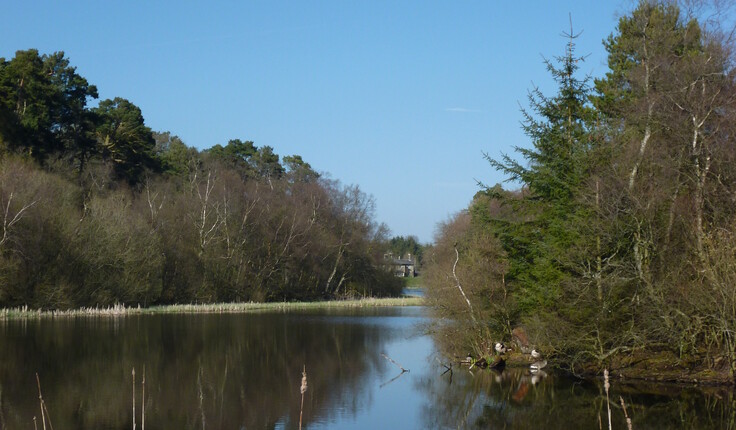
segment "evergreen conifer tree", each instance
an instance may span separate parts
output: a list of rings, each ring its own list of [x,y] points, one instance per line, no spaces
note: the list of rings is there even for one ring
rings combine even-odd
[[[545,307],[552,307],[561,292],[562,285],[569,271],[567,252],[577,239],[576,229],[569,227],[585,216],[585,212],[576,197],[588,174],[590,152],[593,140],[592,127],[595,115],[588,103],[589,77],[579,78],[577,72],[584,58],[575,54],[575,35],[572,31],[566,35],[568,42],[564,56],[556,57],[554,62],[546,60],[547,69],[559,87],[556,95],[548,97],[535,87],[529,94],[530,110],[524,110],[523,130],[533,143],[531,148],[515,148],[526,164],[505,153],[500,161],[486,156],[491,165],[508,176],[508,181],[521,182],[523,189],[520,198],[509,199],[507,194],[494,192],[494,188],[487,188],[486,192],[516,207],[518,218],[515,222],[498,222],[499,237],[509,257],[510,265],[508,281],[515,287],[516,297],[522,311],[530,312]]]

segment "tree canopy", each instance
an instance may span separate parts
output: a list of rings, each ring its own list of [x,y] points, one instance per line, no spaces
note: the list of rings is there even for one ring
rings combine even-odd
[[[154,132],[146,124],[142,109],[122,96],[100,101],[96,107],[87,106],[89,100],[97,97],[97,89],[79,74],[62,52],[41,56],[37,50],[20,51],[10,60],[0,59],[0,204],[4,215],[0,215],[0,305],[55,309],[92,306],[238,301],[305,300],[341,297],[398,295],[402,283],[382,267],[382,251],[387,245],[386,228],[374,222],[373,199],[358,188],[323,179],[300,155],[281,157],[269,146],[257,146],[250,140],[233,139],[204,151],[189,146],[171,132]]]
[[[499,185],[482,188],[469,207],[441,228],[428,272],[430,295],[441,311],[462,319],[469,309],[474,316],[465,318],[473,329],[460,337],[480,351],[497,339],[510,339],[515,328],[524,327],[531,341],[557,363],[576,371],[594,371],[614,367],[625,373],[632,353],[675,356],[681,365],[730,380],[736,370],[734,301],[732,280],[736,274],[732,249],[736,243],[735,169],[736,79],[731,42],[717,33],[705,31],[696,18],[683,13],[675,3],[642,1],[628,14],[620,18],[616,30],[603,42],[608,54],[608,72],[591,86],[588,78],[578,76],[583,58],[574,56],[574,34],[569,33],[565,55],[544,63],[557,85],[556,93],[547,96],[534,87],[530,93],[523,129],[532,144],[498,159],[485,155],[492,167],[501,170],[518,190],[507,190]],[[470,292],[472,309],[446,284],[449,274]]]

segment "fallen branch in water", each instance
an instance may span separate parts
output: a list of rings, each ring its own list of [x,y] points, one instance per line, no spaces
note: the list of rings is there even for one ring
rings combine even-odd
[[[389,357],[384,353],[381,354],[381,355],[388,360],[397,366],[401,369],[402,373],[409,372],[409,370],[404,368],[397,362]]]

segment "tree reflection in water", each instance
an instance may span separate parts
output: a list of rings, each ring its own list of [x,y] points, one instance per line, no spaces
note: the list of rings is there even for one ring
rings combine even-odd
[[[599,416],[607,428],[606,396],[601,383],[567,378],[551,372],[531,374],[528,369],[508,369],[498,372],[454,366],[450,374],[434,357],[436,338],[426,335],[415,335],[417,322],[428,323],[421,309],[361,309],[308,313],[225,315],[162,315],[118,318],[86,318],[0,323],[0,429],[33,428],[33,416],[41,420],[34,373],[38,370],[44,395],[55,429],[130,429],[132,422],[132,367],[137,375],[146,367],[146,428],[217,429],[298,428],[302,371],[306,365],[309,386],[304,399],[304,428],[440,428],[531,428],[537,429],[599,428]],[[614,429],[627,428],[619,397],[624,399],[635,430],[658,428],[735,428],[734,397],[732,390],[651,384],[629,384],[613,379],[610,395]],[[382,352],[412,371],[404,373],[381,356]],[[141,412],[139,384],[137,413]]]
[[[607,428],[607,406],[602,381],[584,381],[544,372],[532,373],[528,369],[508,368],[501,372],[485,370],[470,371],[454,366],[453,376],[423,380],[415,389],[428,395],[423,415],[425,428],[485,428],[546,429],[599,428],[599,415],[603,428]],[[623,398],[634,429],[665,428],[734,429],[736,420],[733,393],[730,388],[696,388],[669,384],[625,383],[613,381],[610,395],[614,429],[627,429],[624,414],[619,398]],[[439,366],[438,375],[445,369]]]
[[[128,429],[132,423],[131,369],[146,366],[146,425],[150,428],[209,428],[213,429],[256,428],[294,428],[298,426],[301,400],[300,388],[303,365],[308,369],[309,387],[305,399],[303,419],[307,428],[310,422],[330,420],[335,413],[354,415],[373,401],[367,380],[386,365],[379,353],[399,332],[393,326],[403,318],[370,317],[391,312],[389,310],[342,311],[338,317],[321,314],[165,315],[104,319],[81,319],[5,322],[0,327],[0,428],[32,428],[34,416],[39,415],[34,373],[38,371],[55,428],[97,429]]]

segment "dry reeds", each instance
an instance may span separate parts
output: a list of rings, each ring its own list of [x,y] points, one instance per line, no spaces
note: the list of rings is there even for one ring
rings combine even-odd
[[[265,311],[281,311],[311,309],[401,306],[421,306],[425,303],[422,297],[403,297],[399,298],[368,298],[353,300],[339,300],[312,302],[232,303],[198,304],[185,304],[149,307],[150,308],[128,307],[120,303],[109,307],[86,307],[70,310],[51,310],[31,309],[26,306],[15,308],[0,309],[0,320],[79,317],[115,317],[148,314],[195,313],[243,313]]]
[[[608,429],[612,430],[612,423],[611,408],[609,394],[610,384],[609,377],[609,373],[607,369],[604,369],[604,387],[606,394],[606,398],[608,417]],[[632,421],[628,414],[624,400],[622,396],[619,396],[620,403],[626,420],[628,430],[633,430]],[[602,425],[600,411],[598,417],[599,424],[599,428],[602,430]]]
[[[620,401],[625,417],[627,425],[628,430],[633,430],[632,421],[630,417],[628,415],[625,403],[623,397],[620,396]]]
[[[609,430],[612,430],[611,409],[610,407],[609,390],[610,386],[609,379],[609,373],[607,369],[604,369],[604,386],[606,394],[607,403],[608,419],[608,426]]]

